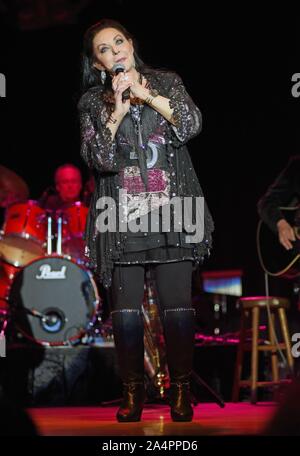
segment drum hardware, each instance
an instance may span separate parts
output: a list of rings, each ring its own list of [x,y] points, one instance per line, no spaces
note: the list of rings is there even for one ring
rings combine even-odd
[[[52,212],[48,218],[47,229],[47,254],[51,255],[53,251],[57,255],[64,256],[69,259],[72,259],[88,268],[90,267],[88,258],[85,254],[85,243],[83,238],[88,210],[88,209],[81,201],[77,201],[62,208]],[[55,226],[55,235],[52,234],[53,230],[53,226]],[[53,247],[53,241],[55,238],[55,244]]]
[[[42,313],[33,308],[31,309],[22,309],[18,310],[27,314],[32,315],[32,316],[40,319],[42,323],[49,326],[49,327],[54,325],[55,323],[56,325],[57,318],[55,314],[60,314],[61,317],[63,315],[62,314],[59,310],[54,308],[50,309],[44,309],[46,310]],[[67,322],[67,320],[64,315],[64,317],[60,319]]]
[[[50,255],[52,254],[52,219],[49,215],[47,219],[47,254]]]
[[[34,317],[39,319],[41,326],[45,332],[53,333],[57,333],[62,330],[62,329],[67,322],[68,321],[63,311],[57,308],[51,308],[45,309],[42,313],[33,308],[31,309],[20,309],[16,312],[25,312],[25,314],[30,315]]]
[[[57,240],[56,253],[59,255],[63,254],[62,253],[62,217],[58,217],[57,224]]]

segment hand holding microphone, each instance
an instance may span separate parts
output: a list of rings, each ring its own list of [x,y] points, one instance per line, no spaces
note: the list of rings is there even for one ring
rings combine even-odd
[[[122,92],[122,101],[124,102],[126,100],[130,99],[130,85],[132,85],[133,84],[129,81],[128,76],[125,75],[125,67],[123,64],[119,63],[118,63],[113,66],[112,70],[115,76],[121,75],[118,80],[124,81],[126,83],[124,84],[125,86],[127,82],[128,87]]]
[[[148,91],[145,87],[147,81],[143,78],[141,83],[133,79],[134,77],[132,73],[125,73],[125,66],[121,63],[117,63],[112,67],[112,71],[114,74],[112,81],[112,87],[114,91],[116,104],[115,107],[115,114],[123,116],[129,111],[130,103],[130,96],[131,94],[136,97],[141,99],[145,99],[148,95]]]
[[[129,110],[130,106],[130,86],[133,84],[125,74],[125,69],[124,65],[120,64],[115,64],[112,69],[114,75],[112,79],[112,87],[114,92],[115,100],[115,107],[114,116],[122,118],[126,115]]]
[[[119,91],[122,93],[122,101],[125,102],[125,101],[130,99],[130,87],[133,83],[125,72],[125,67],[122,63],[118,63],[113,66],[112,71],[114,75],[112,82],[112,86],[115,93]]]

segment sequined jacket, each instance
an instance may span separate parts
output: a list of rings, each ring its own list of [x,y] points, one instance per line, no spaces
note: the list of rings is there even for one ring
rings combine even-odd
[[[118,205],[118,190],[120,186],[120,172],[123,166],[121,156],[118,152],[124,138],[124,132],[120,125],[114,140],[106,124],[114,106],[108,101],[103,86],[95,86],[83,94],[78,104],[80,118],[81,140],[81,155],[88,166],[93,170],[96,184],[94,193],[91,200],[85,235],[87,247],[87,254],[99,277],[105,287],[109,287],[111,282],[113,263],[118,259],[124,245],[124,233],[108,231],[99,233],[96,226],[96,219],[99,211],[96,207],[97,200],[104,196],[113,198]],[[147,105],[144,106],[143,137],[145,144],[155,128],[164,134],[166,144],[166,151],[169,168],[171,197],[204,196],[186,146],[187,142],[201,131],[202,125],[202,115],[188,94],[180,77],[174,73],[153,70],[144,75],[152,88],[158,90],[161,95],[169,99],[176,125],[175,127],[156,111]],[[205,202],[204,221],[204,237],[202,241],[193,245],[193,256],[196,263],[200,264],[209,253],[212,245],[212,232],[214,228],[212,217]],[[128,128],[126,134],[135,134],[133,129]],[[124,124],[128,123],[128,113],[123,120]]]

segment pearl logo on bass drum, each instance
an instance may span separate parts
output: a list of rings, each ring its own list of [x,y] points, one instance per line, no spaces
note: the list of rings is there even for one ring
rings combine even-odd
[[[47,264],[42,264],[39,269],[40,271],[40,275],[36,275],[36,279],[50,280],[51,279],[66,279],[66,272],[67,268],[66,266],[62,266],[60,270],[52,271],[51,269],[51,265]]]
[[[83,337],[89,337],[92,329],[98,320],[101,303],[96,285],[89,270],[70,259],[56,256],[43,256],[26,265],[17,275],[11,286],[8,297],[18,330],[24,337],[46,346],[62,346],[79,343]]]

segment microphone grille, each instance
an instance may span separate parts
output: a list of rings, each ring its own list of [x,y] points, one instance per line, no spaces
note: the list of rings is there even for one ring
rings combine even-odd
[[[115,63],[117,64],[113,65],[112,69],[113,73],[119,74],[117,73],[121,72],[125,71],[125,66],[121,63]]]

